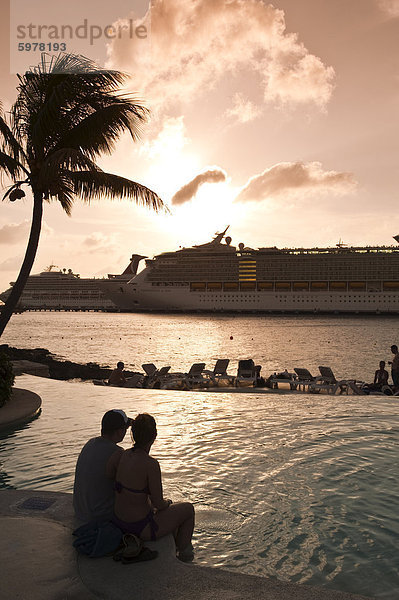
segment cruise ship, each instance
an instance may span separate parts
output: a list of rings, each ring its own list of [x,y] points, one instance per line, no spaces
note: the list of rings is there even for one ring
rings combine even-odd
[[[128,282],[119,282],[117,286],[106,280],[101,283],[101,288],[121,311],[185,311],[261,313],[350,313],[399,314],[399,246],[381,246],[349,247],[341,242],[334,247],[318,248],[288,248],[266,247],[254,249],[239,243],[237,248],[233,244],[225,229],[222,233],[217,233],[212,241],[204,244],[161,254],[146,262],[145,268]],[[399,243],[399,236],[394,236],[395,241]]]
[[[112,300],[105,296],[99,285],[101,281],[107,281],[112,286],[128,282],[136,273],[139,262],[143,257],[134,253],[128,266],[122,274],[116,275],[109,274],[107,279],[95,278],[81,278],[70,269],[59,270],[53,265],[49,266],[46,270],[38,274],[31,275],[28,279],[16,310],[53,310],[86,311],[90,310],[97,311],[115,311],[119,310]],[[11,291],[12,287],[0,294],[0,300],[5,303]],[[9,283],[13,286],[14,282]]]

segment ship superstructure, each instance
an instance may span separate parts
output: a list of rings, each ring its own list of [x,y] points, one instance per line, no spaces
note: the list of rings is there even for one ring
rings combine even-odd
[[[145,269],[128,282],[112,287],[106,280],[100,284],[106,295],[123,311],[199,311],[331,313],[399,313],[399,246],[380,246],[350,247],[340,243],[333,247],[323,248],[290,248],[264,247],[253,249],[241,243],[237,247],[233,246],[225,230],[208,243],[158,255],[151,260],[147,260]]]
[[[117,307],[112,300],[105,296],[99,284],[104,279],[98,278],[82,278],[68,269],[59,270],[54,265],[50,265],[46,270],[38,274],[31,275],[28,279],[18,305],[17,309],[22,310],[76,310],[117,311]],[[109,275],[105,280],[110,282],[111,286],[122,282],[126,283],[136,274],[139,261],[143,257],[136,254],[131,257],[131,262],[121,275]],[[0,294],[0,300],[5,302],[11,291],[12,287]],[[13,287],[13,281],[9,284]]]

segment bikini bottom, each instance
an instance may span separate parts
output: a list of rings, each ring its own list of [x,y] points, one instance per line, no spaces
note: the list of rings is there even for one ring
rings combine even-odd
[[[150,523],[151,535],[151,540],[154,541],[156,540],[156,533],[159,527],[154,518],[153,512],[150,510],[148,514],[142,519],[138,521],[132,522],[126,522],[114,516],[113,521],[117,527],[125,533],[131,533],[139,537],[146,526]]]

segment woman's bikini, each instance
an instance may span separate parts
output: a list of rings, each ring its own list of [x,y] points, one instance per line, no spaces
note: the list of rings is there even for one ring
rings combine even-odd
[[[118,527],[126,533],[131,533],[139,537],[145,527],[149,524],[151,532],[151,540],[156,541],[156,533],[159,527],[154,518],[153,511],[150,509],[149,513],[141,520],[133,522],[126,522],[114,516],[113,520]],[[148,486],[142,489],[138,489],[130,488],[124,485],[120,481],[115,481],[114,488],[116,493],[120,493],[124,490],[137,494],[144,494],[149,495],[150,493]],[[134,451],[135,447],[131,450]]]

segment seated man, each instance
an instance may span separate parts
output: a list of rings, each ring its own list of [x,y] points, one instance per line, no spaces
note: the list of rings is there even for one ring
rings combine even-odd
[[[108,381],[109,385],[119,386],[121,387],[125,385],[127,380],[123,372],[124,367],[124,363],[120,361],[117,364],[117,368],[113,370],[110,376]]]
[[[73,502],[76,518],[83,523],[87,523],[91,521],[108,520],[113,517],[114,493],[114,481],[115,473],[108,471],[108,477],[106,472],[108,461],[113,457],[113,462],[118,463],[114,455],[121,455],[124,449],[116,444],[123,440],[131,421],[122,410],[116,409],[105,412],[101,424],[101,436],[90,439],[83,448],[78,458],[76,465],[73,498]]]

